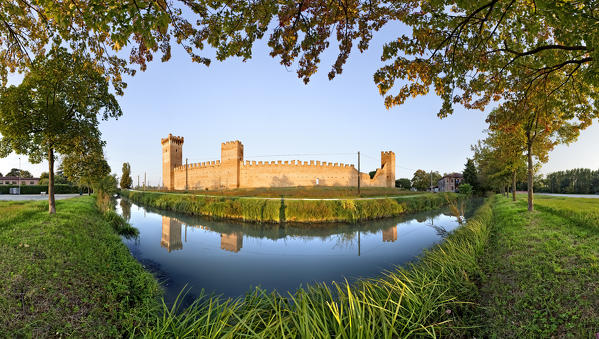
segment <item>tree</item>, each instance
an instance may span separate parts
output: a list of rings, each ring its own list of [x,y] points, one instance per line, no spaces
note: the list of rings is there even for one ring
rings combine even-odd
[[[26,170],[22,170],[17,168],[12,168],[10,172],[8,172],[6,176],[16,177],[27,178],[33,178],[33,176],[30,172]]]
[[[72,182],[77,183],[78,186],[87,188],[90,195],[92,189],[101,179],[110,174],[110,167],[104,157],[102,149],[102,143],[97,141],[91,141],[87,140],[78,144],[76,148],[71,151],[68,155],[64,156],[61,165],[64,175]]]
[[[478,174],[479,184],[483,190],[487,189],[498,190],[502,192],[507,192],[507,187],[511,181],[512,189],[512,195],[514,202],[516,199],[516,186],[518,179],[523,177],[526,166],[523,155],[523,147],[517,135],[510,135],[500,131],[489,131],[487,138],[472,147],[474,154],[474,160],[478,168]]]
[[[124,189],[126,189],[131,188],[132,184],[132,179],[130,175],[130,171],[131,171],[129,163],[125,162],[122,167],[122,176],[120,182],[120,187]]]
[[[438,181],[443,177],[436,171],[432,172],[428,172],[428,173],[420,169],[415,172],[411,182],[413,187],[420,191],[425,191],[431,188],[431,183],[432,181],[432,186],[436,186]]]
[[[399,178],[401,179],[397,179],[395,183],[395,186],[403,190],[407,190],[411,189],[412,185],[410,179],[406,178]]]
[[[564,84],[567,79],[560,79],[556,75],[552,78],[546,78],[534,87],[521,88],[521,82],[515,82],[509,99],[493,110],[487,119],[491,130],[497,130],[510,135],[513,140],[519,141],[526,154],[528,174],[527,186],[528,190],[528,211],[534,210],[534,199],[533,194],[535,165],[535,160],[539,163],[547,162],[549,152],[557,145],[563,143],[567,144],[575,141],[582,130],[591,125],[593,119],[599,118],[599,112],[593,108],[597,103],[590,101],[588,97],[581,96],[567,108],[560,105],[567,100],[561,97],[570,97],[571,91],[558,84]],[[576,94],[576,88],[572,91]]]
[[[471,185],[471,188],[475,191],[479,191],[477,173],[476,167],[474,162],[473,159],[468,158],[464,169],[463,174],[464,183]]]
[[[5,158],[12,150],[19,154],[28,154],[31,163],[37,163],[46,157],[49,165],[49,182],[48,189],[49,213],[55,213],[54,183],[54,165],[56,153],[67,155],[79,147],[87,140],[100,143],[100,132],[98,128],[98,117],[105,119],[122,115],[118,102],[108,89],[108,82],[94,62],[84,55],[68,53],[64,48],[53,47],[47,56],[41,56],[35,59],[20,85],[2,89],[0,100],[0,156]]]

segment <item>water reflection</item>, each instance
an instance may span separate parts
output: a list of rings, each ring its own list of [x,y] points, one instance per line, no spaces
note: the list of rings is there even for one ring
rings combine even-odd
[[[244,294],[251,286],[260,286],[269,290],[276,290],[283,295],[309,283],[350,280],[362,277],[371,277],[413,260],[425,250],[439,242],[459,225],[456,219],[445,209],[396,218],[385,219],[355,224],[300,225],[288,224],[256,224],[218,221],[141,207],[123,200],[119,204],[121,214],[130,216],[130,223],[139,229],[141,235],[135,240],[123,240],[133,255],[164,282],[166,303],[173,301],[184,286],[192,287],[192,296],[198,294],[201,289],[219,294],[234,297]],[[475,204],[466,210],[466,217],[474,210]]]
[[[383,242],[395,242],[397,239],[397,226],[394,226],[383,230],[382,233]]]
[[[180,250],[184,247],[181,239],[181,229],[182,223],[175,219],[167,216],[162,216],[162,231],[161,246],[167,249],[168,253],[174,250]]]

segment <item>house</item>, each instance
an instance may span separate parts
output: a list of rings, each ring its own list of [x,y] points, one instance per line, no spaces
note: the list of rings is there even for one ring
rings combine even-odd
[[[13,176],[8,176],[10,177],[0,177],[0,185],[19,185],[19,181],[20,185],[24,186],[29,185],[38,185],[40,178],[21,178]]]
[[[463,180],[463,175],[460,173],[451,173],[442,177],[438,182],[438,183],[439,192],[455,192],[457,191],[460,184],[462,184]]]

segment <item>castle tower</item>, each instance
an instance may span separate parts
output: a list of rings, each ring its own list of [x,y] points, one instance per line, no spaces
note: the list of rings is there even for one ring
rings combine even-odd
[[[163,183],[165,187],[169,190],[174,190],[174,168],[182,165],[182,146],[184,141],[184,137],[179,137],[169,134],[168,138],[161,138],[162,148],[162,156],[163,178]]]
[[[232,188],[240,188],[240,166],[243,161],[243,145],[239,140],[226,142],[221,144],[221,162],[222,174],[221,181],[222,185],[229,189]]]
[[[381,168],[384,169],[385,179],[385,187],[395,187],[395,154],[391,150],[386,152],[381,152]]]

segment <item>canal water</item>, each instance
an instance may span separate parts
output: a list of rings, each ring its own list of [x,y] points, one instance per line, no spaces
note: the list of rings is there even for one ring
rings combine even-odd
[[[123,199],[117,203],[117,211],[135,227],[139,229],[139,238],[123,240],[133,255],[138,260],[160,280],[165,289],[165,301],[170,305],[183,288],[190,288],[186,300],[192,300],[202,290],[227,297],[237,297],[243,295],[252,287],[259,286],[268,290],[276,290],[283,295],[294,291],[300,286],[316,282],[350,281],[362,277],[376,277],[382,272],[407,263],[415,259],[425,250],[440,242],[450,232],[459,227],[458,219],[445,209],[356,224],[298,225],[256,224],[214,220],[142,207]],[[464,214],[467,219],[481,202],[476,201],[466,205]]]

